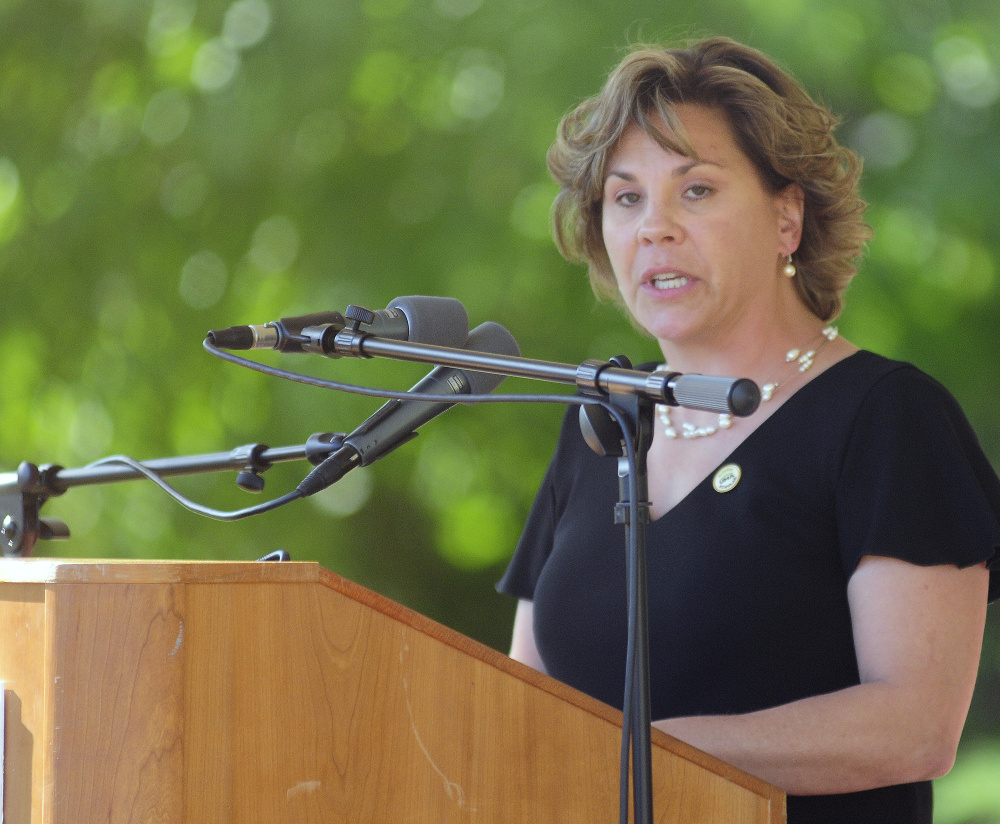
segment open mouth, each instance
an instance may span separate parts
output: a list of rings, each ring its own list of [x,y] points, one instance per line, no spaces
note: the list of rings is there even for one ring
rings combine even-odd
[[[688,277],[675,275],[659,275],[652,278],[649,282],[652,287],[659,290],[667,290],[676,289],[686,285],[690,282]]]

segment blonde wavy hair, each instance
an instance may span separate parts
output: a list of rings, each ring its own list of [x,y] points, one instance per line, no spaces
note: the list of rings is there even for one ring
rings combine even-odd
[[[602,91],[565,116],[547,156],[549,171],[560,186],[553,208],[553,231],[559,251],[570,260],[587,264],[594,293],[622,302],[601,232],[603,191],[608,160],[628,127],[635,124],[667,150],[698,159],[673,108],[677,103],[700,104],[724,112],[740,148],[756,167],[766,188],[775,193],[796,182],[805,194],[802,238],[795,256],[797,289],[806,306],[821,320],[831,320],[842,311],[844,291],[855,274],[864,245],[872,233],[863,218],[866,205],[857,192],[862,160],[836,142],[832,132],[838,121],[826,107],[813,101],[799,83],[761,52],[726,38],[714,37],[679,48],[642,47],[632,52],[612,71]]]

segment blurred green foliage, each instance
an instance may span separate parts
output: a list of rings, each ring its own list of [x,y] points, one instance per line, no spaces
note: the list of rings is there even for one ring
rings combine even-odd
[[[992,0],[617,0],[103,0],[0,0],[0,469],[11,470],[22,460],[76,466],[119,452],[141,459],[223,451],[244,443],[300,444],[313,432],[351,430],[379,402],[283,382],[212,359],[200,346],[207,329],[356,304],[378,309],[400,294],[439,294],[460,298],[475,325],[489,318],[510,328],[528,357],[571,363],[625,352],[639,361],[656,355],[613,308],[595,304],[582,271],[561,261],[548,238],[548,209],[554,192],[543,159],[561,114],[598,87],[627,44],[717,33],[730,35],[770,52],[843,117],[840,136],[866,158],[865,190],[876,235],[841,322],[842,331],[860,345],[915,362],[949,386],[963,404],[995,466],[1000,464],[1000,418],[997,414],[1000,212],[993,203],[999,183],[1000,5]],[[551,453],[560,405],[459,407],[424,429],[417,440],[312,499],[248,521],[225,525],[186,513],[148,483],[75,489],[46,505],[45,514],[66,519],[74,533],[69,543],[38,545],[36,554],[60,556],[251,559],[283,547],[297,560],[313,560],[501,650],[506,648],[513,605],[493,592]],[[941,785],[940,822],[1000,821],[996,779],[1000,769],[1000,624],[993,610],[965,745],[970,754]],[[412,364],[292,358],[266,353],[260,360],[321,376],[404,390],[425,370]],[[220,509],[254,504],[224,475],[177,481],[187,494]],[[267,498],[294,487],[308,466],[284,463],[268,471]],[[550,387],[511,379],[504,390],[551,391]]]

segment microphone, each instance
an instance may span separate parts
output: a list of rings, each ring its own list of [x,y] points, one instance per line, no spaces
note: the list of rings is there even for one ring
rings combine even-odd
[[[432,401],[395,399],[388,402],[343,440],[343,446],[324,460],[299,484],[297,490],[304,498],[332,485],[357,465],[366,466],[415,437],[417,428],[451,408],[457,400]],[[492,393],[506,377],[490,373],[439,366],[411,388],[410,392],[450,397]],[[464,349],[518,357],[521,352],[516,341],[506,328],[494,322],[486,322],[475,328],[468,336]]]
[[[360,325],[361,331],[380,337],[455,348],[463,346],[469,333],[467,311],[458,299],[432,296],[405,296],[391,301],[386,309],[373,312],[374,320]],[[233,350],[270,349],[288,353],[314,352],[314,337],[302,335],[304,330],[316,327],[333,327],[338,332],[348,325],[340,312],[322,312],[285,318],[259,325],[237,326],[207,332],[207,338],[216,348]],[[329,358],[341,357],[334,353],[325,353]]]

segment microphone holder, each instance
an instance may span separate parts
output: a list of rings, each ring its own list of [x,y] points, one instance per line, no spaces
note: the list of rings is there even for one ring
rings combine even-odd
[[[14,472],[0,473],[0,543],[5,557],[28,557],[37,540],[67,539],[70,535],[68,527],[61,521],[40,517],[40,508],[48,499],[61,495],[71,487],[86,485],[99,485],[143,478],[142,473],[128,466],[102,463],[70,469],[51,464],[39,466],[23,461]],[[263,479],[259,476],[275,463],[303,459],[315,465],[341,446],[342,434],[318,433],[311,436],[304,445],[271,448],[263,444],[249,444],[224,452],[143,461],[142,466],[162,477],[237,470],[237,485],[248,491],[258,492],[263,489]]]

